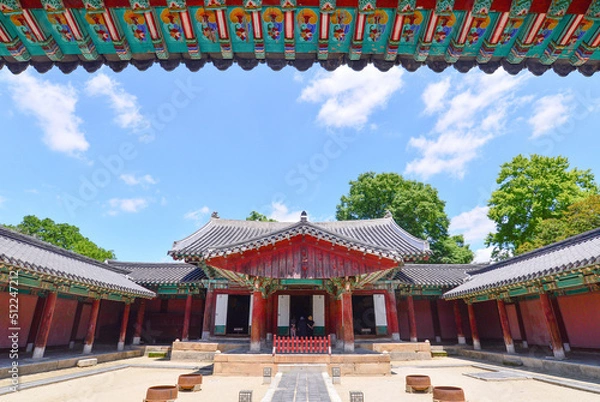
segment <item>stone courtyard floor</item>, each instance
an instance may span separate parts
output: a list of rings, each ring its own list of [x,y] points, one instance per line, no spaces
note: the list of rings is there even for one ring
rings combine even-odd
[[[74,368],[24,376],[20,378],[21,391],[6,394],[10,379],[0,380],[0,400],[8,402],[113,402],[142,401],[149,386],[175,384],[179,374],[201,371],[205,374],[202,391],[195,393],[180,392],[177,401],[213,401],[217,402],[238,401],[239,390],[253,390],[253,401],[291,402],[296,401],[349,401],[349,390],[363,391],[366,402],[377,401],[432,401],[431,394],[406,394],[404,388],[405,374],[425,374],[431,377],[433,385],[451,385],[463,388],[468,402],[502,402],[570,401],[583,402],[600,401],[600,384],[593,382],[578,381],[510,368],[479,363],[451,357],[424,361],[392,362],[392,376],[380,377],[342,377],[340,385],[326,384],[331,395],[325,395],[322,378],[312,375],[291,375],[274,377],[272,385],[263,385],[261,377],[227,377],[210,375],[210,369],[201,364],[172,362],[142,357],[100,364],[87,368]],[[282,391],[294,388],[294,392]]]

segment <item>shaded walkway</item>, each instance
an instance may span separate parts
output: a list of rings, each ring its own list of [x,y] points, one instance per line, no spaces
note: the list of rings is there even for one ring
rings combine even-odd
[[[331,402],[323,376],[320,372],[308,372],[299,370],[284,373],[273,395],[272,402]]]

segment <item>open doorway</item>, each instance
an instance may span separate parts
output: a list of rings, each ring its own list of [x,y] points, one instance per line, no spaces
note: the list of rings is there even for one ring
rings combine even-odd
[[[249,332],[249,319],[250,297],[249,295],[229,295],[228,300],[227,313],[226,334],[231,335],[247,335]]]
[[[302,316],[305,319],[313,315],[312,296],[308,295],[290,295],[290,323],[295,322],[297,327],[300,319]]]
[[[373,295],[369,295],[367,296],[352,296],[353,321],[354,325],[354,335],[376,335],[375,313]]]

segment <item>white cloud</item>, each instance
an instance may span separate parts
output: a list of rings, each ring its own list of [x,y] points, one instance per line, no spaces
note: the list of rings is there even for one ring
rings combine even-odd
[[[111,108],[116,114],[115,121],[120,128],[131,130],[136,133],[143,131],[150,127],[150,122],[140,111],[141,108],[135,95],[128,93],[117,80],[110,77],[103,73],[99,73],[89,80],[86,84],[86,93],[90,96],[104,96],[108,98]]]
[[[137,213],[144,209],[149,205],[149,201],[144,198],[136,198],[124,199],[114,198],[109,200],[110,209],[108,213],[111,215],[116,215],[121,212],[130,213]]]
[[[198,224],[201,223],[204,219],[206,215],[210,213],[210,210],[208,206],[204,206],[199,209],[194,211],[189,212],[184,215],[184,219],[191,220],[195,221],[197,225]]]
[[[463,234],[466,241],[470,243],[477,242],[482,242],[489,233],[494,232],[496,228],[494,222],[488,218],[489,207],[485,206],[477,206],[471,210],[462,213],[452,218],[451,221],[449,231],[455,234]]]
[[[475,250],[475,254],[474,258],[473,263],[487,263],[491,262],[492,257],[493,247],[489,247],[487,248],[483,248]]]
[[[370,65],[360,72],[356,72],[347,67],[341,67],[332,72],[319,72],[302,91],[299,99],[300,101],[322,104],[318,114],[317,121],[327,127],[339,128],[346,127],[361,128],[367,123],[370,116],[376,109],[385,107],[390,97],[403,86],[402,78],[403,72],[400,68],[393,68],[386,72],[382,72]]]
[[[425,104],[425,114],[431,114],[444,108],[446,99],[445,98],[447,93],[450,88],[450,80],[451,79],[447,78],[439,82],[428,85],[423,92],[422,99]]]
[[[499,71],[491,75],[481,73],[467,76],[454,86],[450,79],[428,86],[422,96],[425,103],[425,113],[435,116],[434,128],[429,134],[410,138],[408,148],[413,148],[421,155],[406,164],[405,173],[418,175],[425,179],[437,174],[444,173],[460,178],[464,177],[468,164],[479,156],[482,147],[496,137],[504,132],[509,111],[521,102],[522,98],[516,97],[513,93],[523,81],[525,76],[511,76],[504,72]]]
[[[157,180],[152,177],[152,176],[148,174],[140,176],[136,176],[135,174],[121,174],[119,178],[128,185],[133,186],[141,184],[142,185],[150,185],[157,184]]]
[[[543,97],[535,103],[533,115],[529,118],[528,122],[531,126],[533,130],[530,138],[535,139],[547,134],[552,130],[566,123],[571,116],[574,110],[572,103],[573,95],[562,93]]]
[[[280,202],[272,202],[271,205],[272,210],[268,217],[275,220],[279,222],[296,222],[300,221],[300,215],[302,211],[300,210],[294,210],[290,211],[290,209],[284,203]]]
[[[51,150],[64,153],[70,156],[78,157],[90,147],[84,134],[80,127],[82,120],[76,113],[76,105],[78,101],[78,92],[70,85],[63,85],[40,79],[27,72],[17,75],[6,73],[0,74],[0,80],[8,85],[12,98],[17,109],[25,114],[33,116],[43,133],[43,141]]]

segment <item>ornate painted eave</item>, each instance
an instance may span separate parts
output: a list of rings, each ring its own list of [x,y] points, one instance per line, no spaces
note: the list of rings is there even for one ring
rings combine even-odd
[[[221,71],[237,63],[242,69],[249,70],[263,63],[276,71],[290,65],[303,72],[316,63],[331,71],[344,64],[359,71],[369,64],[385,71],[399,64],[411,72],[424,65],[439,73],[451,65],[463,73],[477,66],[488,74],[502,67],[513,75],[526,68],[537,76],[550,69],[562,76],[576,70],[587,76],[593,75],[600,67],[600,0],[275,0],[49,0],[0,0],[0,68],[5,65],[12,73],[20,73],[30,66],[42,73],[56,66],[66,74],[81,66],[91,73],[104,65],[118,72],[131,65],[143,71],[156,63],[169,71],[182,64],[194,72],[210,62]]]

